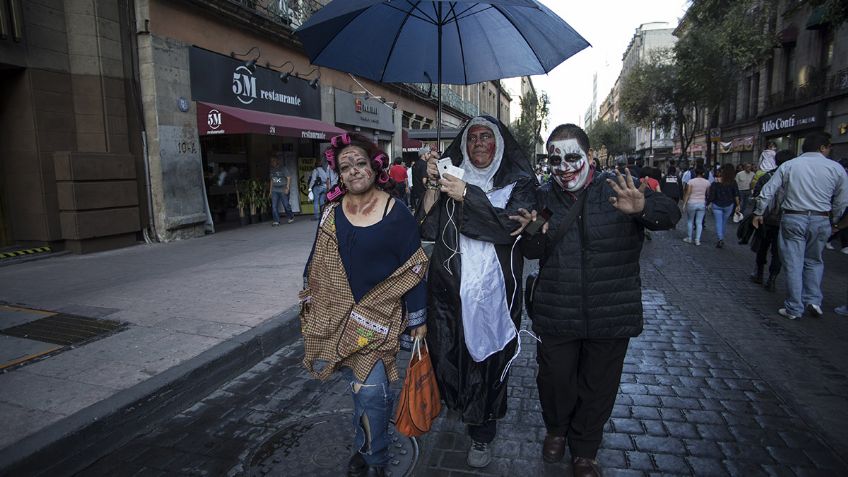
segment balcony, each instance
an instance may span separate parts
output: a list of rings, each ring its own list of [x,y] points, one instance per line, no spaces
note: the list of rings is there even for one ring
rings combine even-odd
[[[229,2],[243,7],[273,22],[283,26],[289,27],[293,30],[299,27],[314,13],[321,8],[326,1],[322,2],[318,0],[228,0]]]
[[[839,95],[848,93],[848,68],[844,68],[831,75],[826,76],[818,72],[811,74],[807,82],[796,88],[788,88],[784,91],[773,94],[768,97],[765,113],[778,109],[812,101],[816,99]]]
[[[446,85],[442,85],[442,103],[470,117],[478,116],[479,112],[479,108],[471,102],[463,100],[458,94],[453,91]],[[428,83],[404,83],[408,86],[424,95],[429,94],[429,98],[437,99],[437,90]]]

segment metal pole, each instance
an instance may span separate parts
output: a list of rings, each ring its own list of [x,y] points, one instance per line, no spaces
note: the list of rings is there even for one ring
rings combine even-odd
[[[438,26],[437,24],[438,37],[437,41],[438,45],[437,59],[438,63],[437,68],[437,79],[438,87],[437,98],[438,102],[437,117],[437,142],[436,149],[441,152],[442,107],[442,30],[443,26],[442,15],[442,5],[440,1],[437,7],[438,12],[437,16]]]

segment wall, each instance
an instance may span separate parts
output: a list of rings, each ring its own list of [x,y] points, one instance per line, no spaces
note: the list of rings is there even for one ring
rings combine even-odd
[[[139,226],[137,204],[127,203],[125,196],[117,207],[112,202],[113,197],[92,195],[93,200],[80,201],[82,190],[71,179],[61,195],[55,161],[57,156],[83,161],[89,160],[87,155],[70,153],[99,153],[104,160],[125,160],[129,152],[129,140],[119,8],[126,1],[104,0],[30,0],[23,2],[24,38],[20,43],[0,41],[0,61],[19,69],[3,69],[0,78],[4,93],[0,103],[0,168],[11,240],[21,245],[50,243],[56,248],[68,247],[78,252],[101,248],[107,241],[112,247],[134,243]],[[108,223],[109,218],[89,215],[82,227],[65,227],[71,224],[80,225],[79,215],[91,209],[108,210],[115,208],[123,209],[121,213],[132,217],[119,232]],[[138,188],[134,175],[129,180],[129,188]]]

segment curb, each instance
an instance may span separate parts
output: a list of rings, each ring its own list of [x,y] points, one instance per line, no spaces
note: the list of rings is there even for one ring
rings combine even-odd
[[[73,475],[164,419],[187,407],[272,354],[281,347],[299,338],[298,305],[272,317],[261,325],[214,347],[137,385],[119,392],[36,432],[0,451],[0,476]]]

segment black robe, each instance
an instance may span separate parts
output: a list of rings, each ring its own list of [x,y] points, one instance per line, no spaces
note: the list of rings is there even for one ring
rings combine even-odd
[[[426,217],[421,218],[422,239],[435,242],[428,273],[427,341],[442,399],[448,408],[460,412],[464,423],[479,425],[490,420],[501,418],[506,414],[507,392],[507,380],[500,381],[501,373],[516,351],[515,338],[502,350],[493,354],[480,363],[474,361],[467,350],[464,339],[460,293],[461,262],[460,255],[455,255],[450,261],[451,275],[443,264],[459,246],[452,226],[443,234],[448,221],[448,205],[451,201],[443,192]],[[455,203],[453,217],[460,233],[470,238],[493,243],[503,272],[508,303],[515,296],[510,318],[519,330],[523,307],[522,296],[523,258],[518,247],[513,247],[516,238],[509,235],[520,226],[507,217],[516,214],[519,208],[531,210],[534,204],[537,184],[528,161],[507,129],[494,118],[485,118],[498,126],[504,141],[503,159],[493,179],[494,190],[515,183],[505,209],[493,207],[482,188],[469,184],[464,201]],[[443,155],[459,166],[462,160],[461,137],[466,133],[467,125]]]

